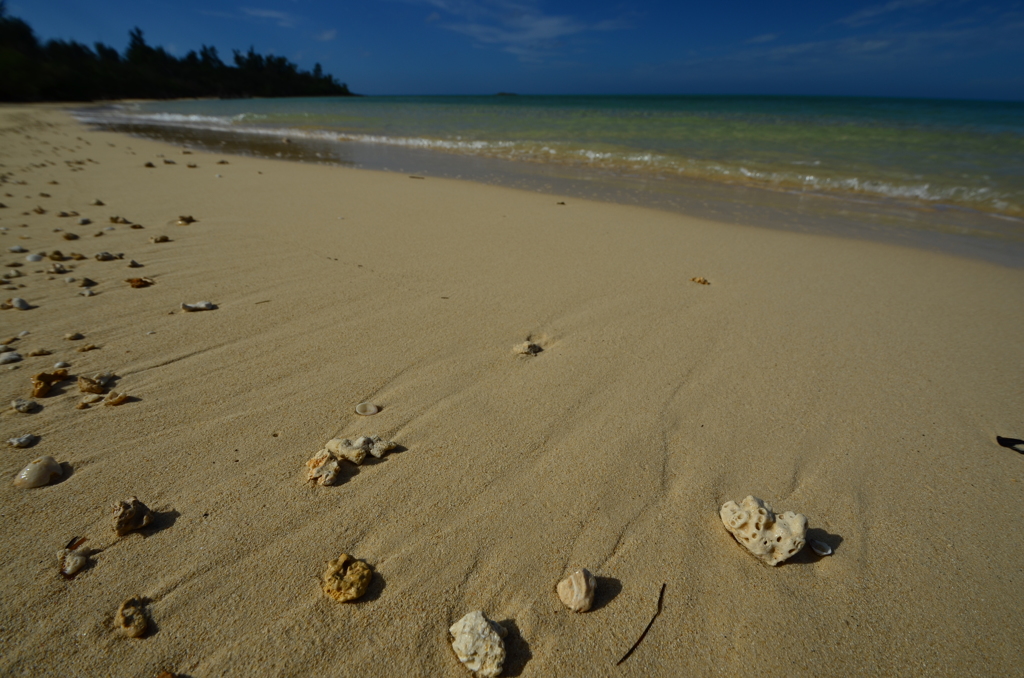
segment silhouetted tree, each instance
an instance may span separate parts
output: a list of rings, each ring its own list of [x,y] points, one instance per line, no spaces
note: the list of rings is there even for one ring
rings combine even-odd
[[[162,48],[148,45],[140,28],[132,28],[123,57],[112,47],[96,42],[95,50],[74,41],[52,40],[41,46],[29,24],[7,14],[5,0],[0,0],[0,101],[58,100],[84,100],[118,98],[162,98],[208,96],[231,97],[258,96],[350,96],[347,85],[338,83],[333,76],[324,74],[319,62],[311,72],[299,71],[297,65],[282,57],[259,55],[252,46],[246,54],[234,51],[234,67],[223,64],[215,47],[203,45],[198,54],[193,50],[180,60]]]

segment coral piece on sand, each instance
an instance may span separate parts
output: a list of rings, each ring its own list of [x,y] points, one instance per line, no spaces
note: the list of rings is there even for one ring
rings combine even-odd
[[[68,375],[67,369],[56,369],[52,372],[42,372],[37,374],[32,377],[32,383],[33,387],[32,394],[33,397],[43,397],[47,395],[53,385],[67,379]]]
[[[584,568],[577,570],[557,585],[557,593],[562,603],[573,612],[585,612],[589,610],[593,603],[596,587],[596,577]]]
[[[307,480],[322,485],[332,485],[336,484],[340,471],[340,462],[326,449],[321,449],[316,455],[307,462],[308,471]]]
[[[139,278],[131,278],[124,280],[133,288],[143,288],[155,284],[155,280],[151,278],[147,277],[141,277]]]
[[[63,474],[60,464],[52,457],[44,456],[34,460],[19,472],[14,481],[14,486],[22,488],[34,488],[48,485],[54,478],[60,478]]]
[[[112,507],[113,519],[113,529],[118,536],[123,536],[133,531],[138,530],[148,525],[153,521],[154,517],[150,509],[136,497],[132,496],[127,500],[115,502]]]
[[[705,285],[709,285],[710,283],[707,279],[701,276],[697,277],[691,278],[691,281],[700,284]]]
[[[129,397],[126,393],[114,391],[110,391],[103,400],[103,404],[106,406],[117,406],[122,404],[127,401]]]
[[[322,588],[325,593],[339,602],[345,602],[358,599],[366,593],[373,576],[372,568],[366,562],[358,560],[346,553],[342,553],[337,560],[329,561],[327,570],[323,574]]]
[[[91,376],[81,375],[78,377],[77,384],[80,392],[85,393],[102,394],[106,393],[106,385],[113,376],[110,372],[105,373],[101,373]]]
[[[37,349],[30,351],[27,355],[30,357],[37,357],[49,355],[53,353],[46,349]]]
[[[131,598],[122,603],[117,612],[115,620],[115,625],[119,631],[132,638],[140,638],[145,634],[148,627],[148,622],[145,613],[143,601],[137,598]]]
[[[80,545],[85,542],[85,538],[79,539],[74,537],[65,548],[60,550],[56,553],[61,573],[66,578],[72,578],[84,567],[88,564],[88,558],[92,549],[84,548]]]
[[[358,465],[362,463],[368,451],[363,445],[355,443],[348,439],[342,439],[336,438],[329,441],[325,446],[328,451],[338,459],[344,459]]]
[[[189,215],[183,215],[178,217],[177,224],[180,225],[188,225],[196,222],[196,219]]]
[[[507,634],[507,630],[499,624],[487,618],[483,611],[474,611],[466,615],[450,627],[449,632],[453,638],[452,647],[461,663],[479,678],[491,678],[501,675],[506,654],[503,639]]]
[[[804,515],[788,512],[778,515],[773,511],[772,507],[756,497],[748,496],[741,502],[728,501],[721,507],[720,516],[727,530],[757,558],[770,565],[775,566],[799,552],[805,545],[807,525],[807,519]]]
[[[12,409],[20,413],[30,413],[38,408],[38,404],[34,401],[18,398],[11,402]]]
[[[182,311],[188,312],[192,312],[216,309],[216,305],[208,301],[201,301],[192,304],[184,303],[181,304]]]

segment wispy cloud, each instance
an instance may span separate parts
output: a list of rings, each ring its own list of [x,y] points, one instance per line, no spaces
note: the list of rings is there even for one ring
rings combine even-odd
[[[326,42],[334,40],[337,35],[337,29],[328,29],[314,36],[315,40]]]
[[[837,22],[852,27],[861,27],[871,23],[890,13],[933,3],[934,0],[892,0],[887,3],[870,6],[841,19]]]
[[[281,11],[242,7],[241,11],[246,15],[253,18],[273,20],[279,27],[290,28],[295,26],[297,22],[297,17],[289,13]]]
[[[754,44],[765,43],[773,41],[779,38],[779,34],[770,33],[756,36],[747,40],[745,44]]]
[[[427,18],[428,23],[436,22],[439,26],[470,38],[480,45],[496,47],[525,61],[541,61],[558,53],[569,38],[586,33],[621,30],[629,27],[628,22],[616,18],[588,23],[571,16],[547,14],[536,0],[407,0],[416,3],[429,5],[435,9]]]

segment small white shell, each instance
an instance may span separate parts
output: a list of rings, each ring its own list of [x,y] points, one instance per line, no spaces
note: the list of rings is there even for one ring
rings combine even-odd
[[[69,363],[65,362],[59,362],[54,364],[54,369],[68,368],[71,366]]]
[[[181,304],[181,309],[186,312],[191,312],[209,310],[215,309],[216,307],[212,302],[206,301],[201,301],[192,304],[184,303]]]
[[[88,562],[88,557],[89,549],[81,549],[77,550],[63,549],[57,552],[58,563],[61,569],[61,573],[69,577],[73,576],[85,566]]]
[[[15,486],[23,488],[35,488],[49,484],[55,477],[59,479],[63,474],[62,469],[53,457],[43,456],[30,463],[19,472],[14,482]]]
[[[31,262],[38,262],[43,260],[43,256],[36,254],[30,254],[25,257],[26,261]]]
[[[31,434],[25,434],[23,436],[12,438],[7,441],[10,446],[17,448],[27,448],[32,446],[39,440],[38,436]]]
[[[357,405],[355,409],[356,413],[363,416],[370,416],[379,412],[379,408],[373,404],[368,402],[364,402]]]
[[[815,540],[810,540],[808,543],[814,553],[819,556],[823,557],[831,555],[834,552],[831,546],[824,542]]]

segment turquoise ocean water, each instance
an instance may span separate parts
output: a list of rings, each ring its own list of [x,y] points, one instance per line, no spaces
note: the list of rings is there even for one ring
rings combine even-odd
[[[78,112],[83,120],[107,127],[227,151],[467,179],[670,209],[701,216],[772,227],[828,232],[902,242],[1024,266],[1024,103],[802,97],[682,96],[470,96],[174,101],[95,107]]]

